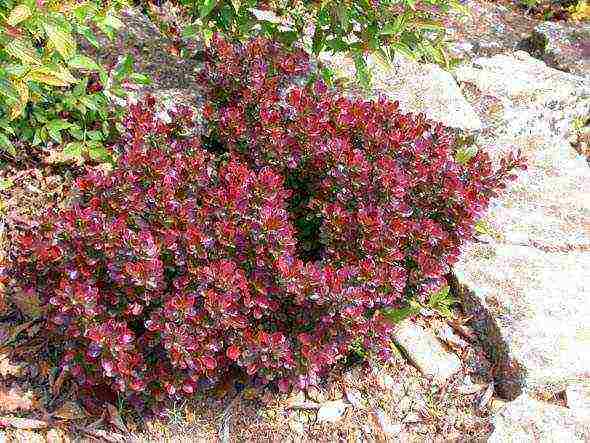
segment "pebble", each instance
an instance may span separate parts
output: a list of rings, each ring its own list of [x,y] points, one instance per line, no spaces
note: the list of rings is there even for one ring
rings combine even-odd
[[[317,416],[317,420],[321,422],[331,422],[333,423],[339,421],[346,410],[347,406],[342,400],[337,400],[335,401],[329,401],[322,404],[318,411]]]

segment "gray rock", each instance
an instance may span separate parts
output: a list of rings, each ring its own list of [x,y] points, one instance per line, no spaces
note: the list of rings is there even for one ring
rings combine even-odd
[[[426,63],[419,63],[396,54],[394,62],[387,65],[371,55],[366,62],[371,67],[373,75],[372,92],[373,97],[380,95],[399,101],[401,111],[413,113],[424,113],[427,118],[440,122],[450,127],[471,131],[481,130],[481,121],[470,105],[463,96],[456,82],[450,74],[437,65]],[[349,78],[354,78],[354,64],[350,58],[340,55],[331,56],[326,55],[324,61],[330,65],[339,75]]]
[[[403,429],[402,425],[398,423],[397,424],[393,424],[390,419],[385,413],[382,409],[377,407],[371,411],[375,421],[378,426],[380,431],[386,436],[392,437],[400,434]]]
[[[511,136],[534,134],[546,137],[566,137],[574,131],[572,124],[575,118],[588,115],[590,108],[590,80],[551,68],[523,51],[517,51],[513,53],[500,54],[487,58],[477,58],[472,62],[461,65],[455,69],[454,74],[460,84],[466,84],[476,91],[477,100],[484,100],[482,112],[496,111],[495,119],[503,123],[503,131]],[[484,104],[491,99],[498,101],[492,110]]]
[[[423,328],[411,321],[407,320],[397,325],[392,337],[396,343],[403,348],[411,361],[424,375],[440,381],[444,381],[458,372],[461,368],[461,364],[457,356],[445,350],[434,334],[430,331]]]
[[[586,442],[590,437],[590,428],[588,423],[581,420],[566,408],[535,400],[525,395],[521,395],[520,397],[509,403],[495,414],[492,420],[494,425],[494,431],[489,439],[489,443],[504,443],[511,442],[515,443],[542,442],[566,442],[570,443],[579,442]]]
[[[504,398],[513,399],[524,389],[551,387],[565,388],[568,382],[582,378],[590,369],[590,357],[586,351],[590,346],[590,331],[586,319],[590,317],[590,228],[590,171],[584,159],[567,142],[574,118],[590,114],[590,83],[582,78],[553,69],[521,52],[479,59],[459,67],[454,73],[461,84],[470,83],[480,94],[473,97],[474,109],[481,109],[486,97],[493,96],[503,107],[495,126],[478,137],[476,143],[495,157],[509,150],[520,149],[528,159],[528,169],[490,208],[485,220],[493,232],[487,242],[464,245],[462,258],[454,268],[459,281],[471,290],[464,292],[463,300],[474,328],[486,346],[491,363],[497,367],[496,391]]]
[[[590,24],[578,23],[543,22],[537,25],[534,29],[530,39],[531,47],[533,54],[538,56],[543,59],[546,63],[555,68],[590,78]]]
[[[572,383],[567,386],[566,390],[567,406],[576,414],[585,419],[590,420],[590,381],[586,380],[585,382],[576,383]]]

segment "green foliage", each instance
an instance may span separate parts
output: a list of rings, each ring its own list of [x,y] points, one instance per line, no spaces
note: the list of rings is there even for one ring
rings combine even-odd
[[[36,146],[51,141],[64,146],[64,155],[80,160],[84,157],[104,158],[107,154],[103,143],[111,132],[109,121],[111,114],[108,97],[126,95],[119,82],[132,73],[127,63],[120,67],[113,78],[93,59],[79,52],[77,42],[83,38],[96,47],[100,46],[94,31],[99,30],[111,39],[122,24],[117,17],[117,12],[125,3],[121,0],[108,1],[62,2],[51,1],[42,3],[34,0],[0,0],[0,122],[0,147],[12,155],[17,155],[15,143]]]
[[[344,52],[353,56],[359,79],[366,85],[370,80],[370,75],[363,58],[369,52],[377,53],[384,60],[391,60],[396,51],[411,57],[431,60],[441,64],[448,64],[443,44],[444,26],[435,18],[451,10],[462,8],[456,0],[390,0],[296,1],[276,0],[262,2],[258,0],[181,0],[180,2],[191,9],[194,22],[184,30],[183,35],[189,37],[199,34],[207,42],[215,32],[220,32],[227,37],[243,40],[253,35],[261,35],[272,38],[288,45],[298,41],[311,53],[318,55],[323,52]]]
[[[415,300],[410,300],[407,306],[401,308],[384,310],[383,315],[393,324],[399,323],[408,318],[417,315],[422,308],[428,308],[436,312],[443,317],[450,319],[453,315],[450,307],[458,302],[450,293],[450,288],[446,286],[431,295],[427,304],[423,305]]]

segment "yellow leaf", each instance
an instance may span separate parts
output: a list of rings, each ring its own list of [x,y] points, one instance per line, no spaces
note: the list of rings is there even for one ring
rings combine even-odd
[[[54,416],[60,418],[67,420],[73,420],[86,417],[86,415],[82,408],[76,403],[71,401],[68,401],[53,413]]]
[[[49,40],[57,50],[63,58],[64,60],[68,60],[75,54],[76,48],[76,44],[74,39],[70,33],[53,25],[45,23],[44,26],[45,31]]]
[[[68,82],[64,81],[59,72],[45,66],[34,69],[27,74],[25,80],[30,81],[34,81],[52,86],[67,86],[70,84]]]
[[[10,55],[20,60],[25,64],[32,65],[41,65],[41,60],[38,56],[36,51],[29,41],[21,39],[14,39],[5,46],[5,51]]]
[[[25,20],[31,16],[32,12],[28,6],[24,5],[19,5],[14,8],[11,12],[7,20],[8,25],[15,26],[21,22]]]
[[[15,104],[11,110],[10,115],[10,119],[11,121],[15,119],[21,115],[29,100],[29,89],[27,83],[19,81],[14,83],[14,87],[18,92],[20,97],[19,101]]]

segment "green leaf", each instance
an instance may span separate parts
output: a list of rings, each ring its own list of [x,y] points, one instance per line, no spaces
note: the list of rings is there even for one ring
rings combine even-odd
[[[97,39],[90,27],[84,26],[78,26],[78,33],[85,37],[88,42],[93,46],[96,48],[100,48],[100,44]]]
[[[381,35],[398,35],[405,27],[407,15],[405,14],[401,14],[396,17],[395,21],[393,22],[386,23],[383,27],[380,32]]]
[[[115,77],[117,80],[121,80],[126,77],[133,72],[133,65],[134,61],[132,55],[126,55],[120,63],[115,71]]]
[[[8,179],[0,179],[0,191],[4,191],[11,188],[14,184],[12,180]]]
[[[36,50],[28,40],[18,39],[13,39],[10,43],[6,45],[4,49],[8,54],[17,59],[21,61],[25,64],[32,65],[40,65],[42,62],[38,55]]]
[[[67,129],[71,127],[72,123],[65,121],[67,120],[59,119],[55,119],[50,121],[47,125],[47,126],[50,130],[59,131]]]
[[[419,313],[421,308],[419,304],[412,300],[409,306],[403,308],[393,309],[387,309],[383,310],[383,315],[391,322],[395,324],[399,323],[406,319]]]
[[[11,101],[18,102],[20,99],[20,94],[13,83],[4,77],[0,77],[0,94],[6,98]]]
[[[0,134],[0,147],[9,153],[14,156],[16,156],[16,150],[14,146],[10,140],[5,134],[1,133]]]
[[[43,26],[49,40],[60,54],[64,60],[68,60],[75,55],[76,48],[76,43],[71,33],[64,29],[48,23],[44,23]]]
[[[459,163],[463,165],[467,164],[471,159],[477,155],[478,149],[476,145],[471,145],[458,149],[455,155],[455,160]]]
[[[367,65],[364,57],[361,52],[355,52],[353,58],[355,63],[356,73],[357,78],[361,84],[365,88],[369,88],[371,83],[371,74]]]
[[[7,24],[14,27],[15,26],[30,17],[32,13],[31,9],[25,5],[17,5],[11,12],[7,20]]]
[[[181,37],[189,39],[198,36],[199,29],[198,26],[192,24],[190,25],[185,26],[181,33]]]
[[[146,75],[138,73],[132,73],[129,77],[130,80],[137,84],[144,85],[151,85],[152,81],[150,77]]]
[[[99,71],[100,67],[94,60],[87,56],[83,55],[77,55],[68,60],[68,65],[73,68],[77,69],[93,71]]]
[[[212,11],[215,7],[217,3],[217,0],[204,0],[202,6],[201,4],[200,13],[200,18],[202,19],[208,16]]]
[[[95,160],[104,161],[110,161],[112,158],[110,153],[102,144],[98,144],[94,146],[89,146],[88,151],[88,153],[91,159]]]
[[[312,41],[312,50],[315,55],[316,55],[320,54],[325,44],[325,36],[323,30],[318,26],[316,26]]]
[[[62,136],[61,138],[61,133],[58,131],[50,129],[48,129],[48,133],[51,139],[53,139],[56,143],[60,144],[63,143]]]
[[[79,142],[71,142],[66,145],[61,153],[61,156],[64,161],[73,160],[79,161],[83,160],[83,152],[85,148],[83,143]]]

